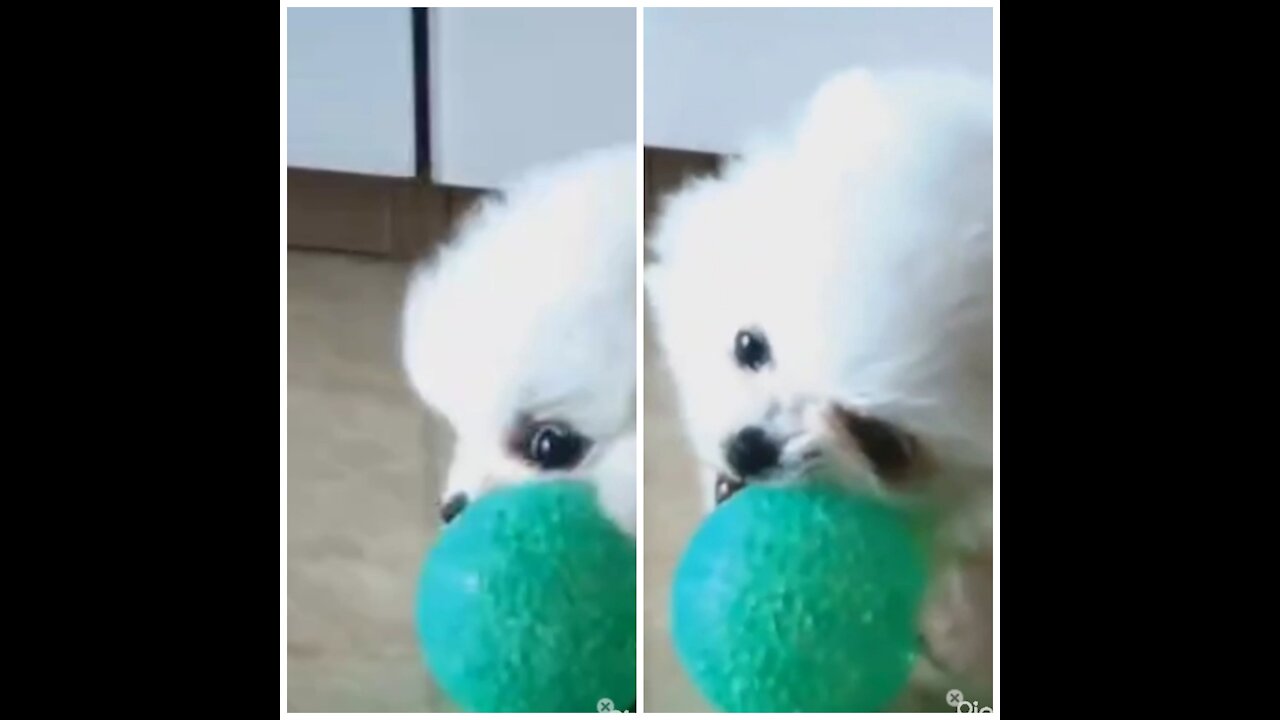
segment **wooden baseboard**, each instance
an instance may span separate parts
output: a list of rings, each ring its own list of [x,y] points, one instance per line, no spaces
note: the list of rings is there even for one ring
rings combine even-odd
[[[435,185],[420,180],[382,177],[289,168],[287,172],[288,205],[288,243],[289,247],[352,252],[406,260],[423,256],[447,237],[454,222],[484,191]]]
[[[661,209],[663,196],[677,189],[688,180],[695,177],[715,174],[719,170],[722,160],[720,156],[710,154],[646,147],[644,151],[645,213],[645,226],[647,230],[651,218]]]
[[[393,178],[291,168],[287,172],[288,204],[288,246],[298,248],[352,252],[410,261],[431,252],[438,244],[448,238],[454,225],[487,190],[436,185],[417,179]],[[654,148],[644,148],[645,225],[661,207],[662,198],[690,178],[717,172],[722,159],[715,155]]]

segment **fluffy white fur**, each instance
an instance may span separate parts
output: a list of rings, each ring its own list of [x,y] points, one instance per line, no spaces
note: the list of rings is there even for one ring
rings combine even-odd
[[[576,477],[596,484],[605,510],[624,530],[635,533],[636,224],[634,147],[597,151],[531,172],[500,199],[487,201],[462,225],[454,241],[411,277],[403,318],[403,361],[415,391],[450,421],[458,439],[442,500],[464,491],[473,502],[495,487],[550,477]],[[592,447],[581,463],[570,471],[540,472],[512,451],[509,440],[515,423],[522,416],[566,422],[591,439]]]
[[[661,344],[672,368],[688,433],[704,465],[702,482],[708,508],[714,507],[714,478],[731,471],[725,460],[726,442],[742,428],[756,426],[783,440],[782,466],[825,464],[843,481],[890,498],[925,504],[938,514],[938,545],[951,560],[938,567],[936,598],[922,624],[944,684],[957,674],[979,684],[990,681],[990,523],[993,438],[992,93],[987,83],[951,73],[905,72],[879,75],[856,69],[832,78],[819,89],[794,126],[734,160],[716,177],[695,180],[667,199],[651,239],[655,258],[646,279]],[[836,405],[888,421],[910,432],[920,442],[920,460],[910,484],[885,483],[831,412]],[[760,328],[773,348],[773,364],[754,373],[736,366],[734,335],[743,328]]]

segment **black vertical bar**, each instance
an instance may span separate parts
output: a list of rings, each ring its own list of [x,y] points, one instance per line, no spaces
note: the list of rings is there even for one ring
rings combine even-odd
[[[412,9],[412,35],[414,91],[414,129],[416,172],[419,179],[429,180],[430,166],[428,74],[428,35],[427,31],[428,9],[416,7]]]

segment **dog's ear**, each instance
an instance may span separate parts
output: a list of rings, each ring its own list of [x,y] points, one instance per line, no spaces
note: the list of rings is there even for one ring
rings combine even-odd
[[[795,135],[796,150],[816,172],[825,167],[842,171],[852,171],[871,165],[877,156],[894,138],[896,125],[891,106],[885,98],[875,76],[867,69],[855,68],[831,77],[818,88],[805,108]]]
[[[807,121],[824,121],[842,118],[853,119],[873,101],[877,93],[875,76],[870,70],[863,68],[851,68],[832,76],[823,82],[812,96],[808,104],[806,117]]]

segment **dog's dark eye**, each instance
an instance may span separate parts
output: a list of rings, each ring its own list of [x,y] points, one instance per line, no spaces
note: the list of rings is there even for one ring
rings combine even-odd
[[[524,458],[544,470],[557,470],[571,468],[580,462],[589,445],[588,440],[563,423],[549,422],[530,427],[523,450]]]
[[[753,330],[741,330],[735,335],[734,348],[735,358],[739,366],[754,371],[758,370],[771,360],[771,352],[769,344],[761,332]]]

